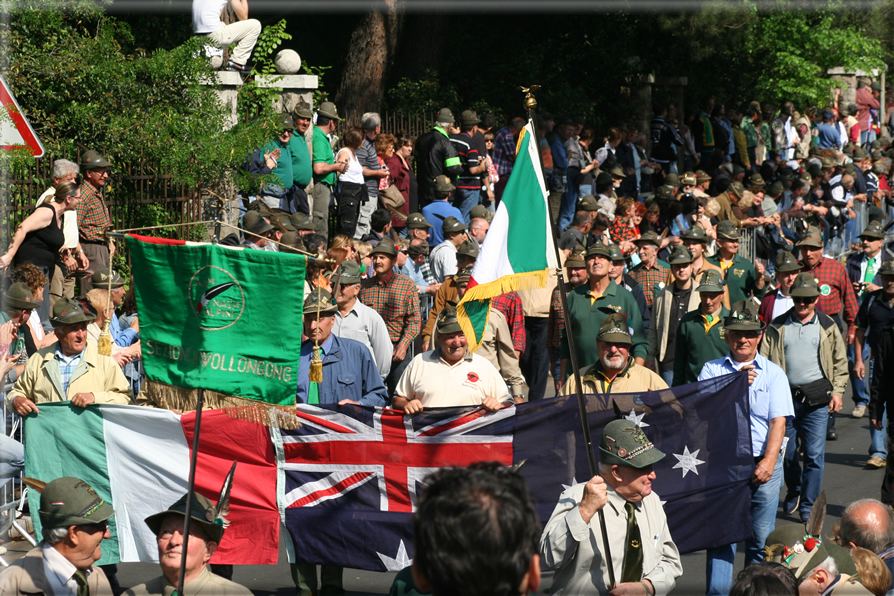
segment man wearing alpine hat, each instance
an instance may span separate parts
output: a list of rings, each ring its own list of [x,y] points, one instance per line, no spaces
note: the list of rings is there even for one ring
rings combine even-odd
[[[0,575],[0,595],[51,596],[72,595],[83,596],[112,596],[112,588],[104,572],[94,564],[102,555],[101,542],[110,536],[108,520],[116,513],[86,482],[74,477],[62,477],[49,482],[41,491],[39,511],[43,540],[23,557],[10,564]]]
[[[744,299],[733,303],[730,315],[724,321],[725,339],[730,351],[722,358],[706,362],[697,380],[702,381],[741,371],[748,370],[749,388],[751,447],[756,467],[751,480],[751,505],[753,537],[746,542],[745,566],[760,560],[766,538],[774,528],[783,474],[783,460],[781,453],[787,420],[794,416],[791,393],[785,371],[757,352],[765,325],[759,318],[756,307],[750,299]],[[733,568],[736,550],[736,543],[707,549],[707,592],[708,596],[729,594],[733,584]]]
[[[208,566],[209,562],[222,540],[227,522],[224,511],[219,511],[214,503],[202,495],[194,494],[191,504],[190,513],[191,522],[187,550],[184,583],[184,593],[189,596],[250,596],[252,592],[240,585],[212,573]],[[183,537],[186,507],[186,494],[166,510],[147,517],[145,522],[156,536],[161,576],[155,579],[127,590],[124,596],[168,596],[178,587],[183,547]]]
[[[623,419],[608,423],[602,433],[599,450],[599,473],[586,483],[577,484],[563,492],[541,536],[540,555],[544,567],[555,571],[552,587],[552,594],[634,594],[648,596],[664,596],[673,590],[676,579],[683,571],[678,550],[670,534],[660,497],[652,491],[652,482],[657,478],[652,466],[666,455],[656,448],[636,423]],[[601,509],[604,513],[604,521],[608,535],[613,541],[610,548],[616,586],[610,585],[599,521],[595,517]]]
[[[59,342],[40,350],[30,357],[21,376],[17,380],[7,398],[16,412],[23,416],[39,411],[37,404],[70,400],[74,406],[85,407],[93,403],[111,403],[128,404],[132,402],[133,394],[129,383],[117,363],[111,357],[100,355],[96,346],[87,343],[87,324],[95,319],[95,315],[83,311],[79,304],[63,296],[54,304],[51,322]]]

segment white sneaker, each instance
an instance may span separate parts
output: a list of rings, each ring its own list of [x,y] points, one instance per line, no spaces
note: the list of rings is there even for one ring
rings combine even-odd
[[[867,407],[864,405],[858,405],[854,407],[852,414],[852,418],[861,418],[865,415],[867,411]]]

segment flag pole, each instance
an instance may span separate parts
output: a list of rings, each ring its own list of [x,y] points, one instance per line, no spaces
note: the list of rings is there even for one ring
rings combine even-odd
[[[204,402],[204,390],[200,387],[197,391],[196,413],[193,443],[190,464],[190,471],[185,505],[184,524],[182,540],[181,559],[177,589],[173,596],[184,596],[184,584],[189,537],[191,525],[191,508],[195,490],[195,479],[199,446],[199,439],[202,413]]]
[[[566,324],[564,328],[569,346],[571,366],[576,385],[576,391],[591,477],[598,475],[598,469],[595,457],[590,430],[587,419],[587,409],[582,390],[582,383],[576,350],[574,335],[572,326]],[[537,90],[540,86],[533,86],[529,88],[519,87],[518,89],[527,95],[523,104],[532,127],[534,138],[530,141],[537,144],[537,154],[540,161],[541,172],[543,172],[542,154],[539,148],[539,137],[536,124],[535,112],[537,102],[532,93]],[[609,542],[604,515],[604,511],[600,509],[598,515],[611,589],[616,585]],[[561,260],[556,229],[557,224],[554,220],[552,212],[547,203],[547,214],[549,218],[554,250],[557,264],[561,264]],[[557,279],[562,307],[567,318],[569,312],[567,297],[567,290],[561,268],[557,274]]]

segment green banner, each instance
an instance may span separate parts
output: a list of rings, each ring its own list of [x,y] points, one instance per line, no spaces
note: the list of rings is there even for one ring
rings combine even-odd
[[[191,243],[128,235],[136,289],[144,365],[149,379],[188,389],[201,388],[278,405],[294,405],[302,334],[303,295],[306,258],[300,255]]]

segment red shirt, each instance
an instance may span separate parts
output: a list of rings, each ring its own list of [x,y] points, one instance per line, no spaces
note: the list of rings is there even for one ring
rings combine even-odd
[[[836,260],[824,257],[818,266],[812,270],[803,270],[811,272],[818,281],[820,293],[817,303],[817,309],[830,316],[840,315],[842,319],[847,326],[849,334],[855,332],[855,321],[859,306],[854,292],[844,266]]]

